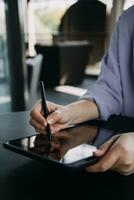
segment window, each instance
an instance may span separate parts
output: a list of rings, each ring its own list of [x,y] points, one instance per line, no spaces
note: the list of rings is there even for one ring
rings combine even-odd
[[[58,26],[60,22],[60,20],[66,9],[76,2],[78,1],[76,0],[45,0],[47,1],[41,0],[32,0],[29,2],[28,9],[28,33],[25,34],[28,35],[28,41],[31,46],[31,54],[34,54],[33,50],[32,52],[33,46],[36,42],[40,43],[51,44],[53,40],[53,35],[57,33],[58,29]]]

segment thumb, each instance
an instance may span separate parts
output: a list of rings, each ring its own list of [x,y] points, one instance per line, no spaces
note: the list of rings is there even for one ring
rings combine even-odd
[[[51,125],[57,122],[61,122],[60,121],[62,118],[62,114],[60,110],[57,110],[55,111],[48,116],[47,119],[48,124]]]
[[[100,157],[105,154],[117,139],[119,138],[120,134],[114,136],[106,142],[97,149],[98,150],[94,152],[94,156]]]

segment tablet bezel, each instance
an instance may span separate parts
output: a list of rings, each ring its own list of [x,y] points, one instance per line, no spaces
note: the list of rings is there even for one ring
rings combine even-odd
[[[36,135],[37,134],[32,135],[27,137],[19,138],[16,139],[3,142],[3,146],[7,149],[15,152],[28,157],[44,163],[56,164],[54,165],[61,167],[66,167],[74,169],[82,169],[90,165],[95,164],[98,160],[99,158],[92,156],[91,156],[87,158],[70,163],[66,164],[68,163],[63,163],[49,158],[49,160],[47,157],[43,156],[40,155],[30,151],[27,151],[17,146],[11,144],[10,142],[17,140],[28,138],[29,138]],[[108,131],[112,131],[114,136],[115,132],[115,131],[111,129],[108,129],[101,127],[89,125],[89,127],[96,128],[99,130],[102,129]],[[104,142],[106,142],[105,140]]]

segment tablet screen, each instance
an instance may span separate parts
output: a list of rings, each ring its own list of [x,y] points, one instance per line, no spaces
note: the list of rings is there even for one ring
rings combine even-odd
[[[52,135],[51,144],[52,145],[49,144],[48,139],[46,134],[36,134],[36,135],[25,138],[9,141],[9,145],[11,145],[29,153],[32,153],[48,159],[53,160],[60,163],[68,164],[73,163],[92,156],[94,151],[103,143],[109,139],[113,134],[113,130],[108,130],[83,124],[84,125],[81,125],[57,132],[57,133]]]

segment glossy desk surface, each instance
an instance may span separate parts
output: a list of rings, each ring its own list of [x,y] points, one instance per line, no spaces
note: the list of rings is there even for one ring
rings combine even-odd
[[[26,136],[31,135],[36,132],[28,125],[29,112],[18,112],[14,113],[4,114],[0,115],[0,200],[19,199],[47,199],[49,194],[49,199],[53,198],[52,197],[60,199],[69,198],[76,198],[81,197],[78,195],[82,195],[82,199],[89,197],[89,199],[124,199],[128,200],[130,199],[134,200],[134,175],[127,176],[123,176],[119,174],[109,171],[105,173],[90,174],[84,171],[76,171],[63,170],[57,167],[49,166],[39,162],[18,154],[10,151],[3,148],[3,141]],[[125,131],[130,130],[134,130],[134,120],[126,118],[115,117],[115,118],[107,122],[94,121],[90,124],[95,124],[102,125],[106,127],[112,127],[119,130],[121,129]]]

